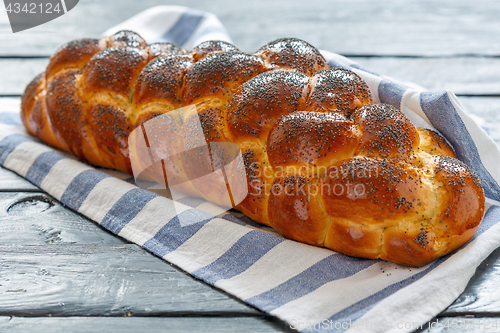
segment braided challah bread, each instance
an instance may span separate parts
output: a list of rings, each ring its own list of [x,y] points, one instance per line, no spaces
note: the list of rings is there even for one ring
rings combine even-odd
[[[28,131],[50,145],[72,153],[90,164],[132,173],[127,137],[132,131],[153,118],[190,105],[196,105],[194,116],[198,116],[207,142],[227,142],[240,146],[248,194],[235,208],[257,222],[270,226],[287,238],[318,246],[323,246],[348,255],[392,261],[410,266],[421,266],[462,246],[474,235],[482,218],[484,209],[484,193],[477,176],[464,164],[456,159],[453,150],[438,133],[414,126],[403,113],[389,105],[373,103],[368,87],[354,72],[339,68],[330,68],[318,50],[299,39],[280,39],[267,44],[253,55],[243,53],[231,44],[214,40],[202,43],[189,52],[170,43],[147,44],[141,37],[131,31],[122,31],[108,38],[75,40],[61,47],[51,58],[47,70],[29,84],[22,98],[22,119]],[[226,205],[217,186],[202,191],[186,180],[193,179],[189,166],[196,162],[177,161],[172,170],[185,193]],[[190,122],[189,115],[179,123]]]

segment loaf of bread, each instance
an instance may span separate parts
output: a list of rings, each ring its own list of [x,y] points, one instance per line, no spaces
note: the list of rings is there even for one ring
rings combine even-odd
[[[148,44],[138,35],[129,31],[121,31],[113,36],[100,39],[81,39],[64,44],[51,58],[47,69],[27,86],[22,99],[22,118],[27,131],[50,145],[74,154],[87,163],[132,174],[128,143],[128,135],[141,124],[180,108],[194,105],[208,143],[227,142],[240,146],[248,194],[235,208],[255,221],[272,227],[285,237],[301,242],[324,247],[352,256],[390,261],[410,266],[422,266],[461,247],[477,232],[484,211],[484,194],[478,178],[470,168],[456,159],[453,150],[438,133],[414,126],[403,113],[389,105],[373,103],[369,88],[354,72],[339,68],[330,68],[318,50],[302,40],[290,38],[276,40],[264,46],[253,55],[240,52],[235,46],[221,41],[211,41],[200,44],[190,52],[169,43]],[[201,190],[186,181],[183,191],[191,196],[202,196],[212,202],[224,204],[219,188]],[[176,170],[181,184],[191,177],[181,168]]]

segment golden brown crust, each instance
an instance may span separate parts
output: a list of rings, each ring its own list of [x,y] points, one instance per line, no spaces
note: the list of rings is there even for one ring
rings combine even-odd
[[[185,150],[186,144],[184,143],[182,120],[179,114],[170,114],[164,113],[156,116],[142,112],[137,121],[137,124],[141,124],[142,133],[146,134],[147,142],[144,144],[152,150],[145,149],[139,142],[133,139],[142,138],[144,137],[141,135],[129,137],[129,150],[132,146],[131,154],[135,154],[134,162],[146,170],[140,175],[135,175],[140,177],[149,176],[160,184],[164,184],[174,190],[193,196],[200,197],[200,193],[189,180],[185,172],[183,165],[184,154],[180,154]],[[151,157],[156,164],[150,166]]]
[[[145,47],[147,44],[145,40],[138,34],[132,31],[127,30],[123,30],[116,33],[110,37],[103,40],[107,41],[107,47],[131,47],[136,48]]]
[[[94,55],[85,68],[82,77],[82,83],[87,94],[100,93],[114,93],[119,94],[128,101],[136,80],[142,69],[147,63],[148,56],[146,52],[140,49],[129,47],[109,47]]]
[[[370,91],[367,85],[359,76],[352,72],[345,69],[335,68],[331,68],[317,72],[313,77],[311,83],[311,93],[307,105],[306,110],[318,112],[339,112],[349,118],[356,109],[364,105],[373,103]]]
[[[35,113],[34,111],[34,107],[37,101],[36,98],[43,88],[45,80],[45,72],[36,76],[27,86],[25,90],[21,99],[21,118],[25,126],[29,133],[33,135],[37,135],[38,131],[45,125],[46,118],[42,116],[39,111]]]
[[[404,158],[414,152],[420,141],[416,128],[404,114],[390,105],[384,104],[370,104],[359,109],[354,112],[354,121],[358,124],[361,135],[358,150],[355,154],[370,157],[378,157],[382,158],[395,157],[399,157]]]
[[[420,224],[415,223],[405,229],[403,225],[388,228],[385,233],[384,248],[380,258],[401,263],[410,266],[421,266],[441,256],[448,254],[463,245],[474,235],[478,228],[484,212],[484,194],[478,178],[464,163],[447,156],[437,156],[429,159],[429,167],[433,172],[431,179],[433,184],[433,190],[437,198],[435,211],[433,217],[429,219],[422,219]]]
[[[107,165],[114,165],[112,167],[127,173],[132,173],[129,156],[128,143],[128,137],[133,129],[133,121],[120,106],[97,103],[90,105],[88,112],[88,121],[91,129],[94,135],[95,141],[101,156],[105,156],[104,160]],[[100,135],[95,135],[97,132]]]
[[[379,227],[364,223],[355,222],[349,219],[332,218],[332,220],[324,242],[324,246],[331,249],[351,256],[362,257],[370,259],[376,259],[380,258],[381,248],[384,229]]]
[[[64,150],[69,151],[69,148],[64,139],[55,135],[53,126],[47,113],[46,98],[46,86],[45,73],[41,73],[30,82],[25,90],[21,100],[21,118],[25,126],[29,133],[38,137],[43,141],[54,147]]]
[[[435,183],[443,193],[443,198],[440,203],[442,207],[441,213],[438,217],[439,221],[439,229],[448,234],[450,230],[459,235],[470,229],[474,229],[478,227],[483,214],[484,194],[477,176],[463,163],[455,159],[445,156],[434,157]]]
[[[228,106],[227,123],[228,121],[228,130],[232,139],[237,143],[246,140],[259,140],[265,144],[268,134],[271,128],[282,116],[293,112],[302,110],[306,102],[309,89],[309,77],[303,73],[287,71],[271,71],[259,75],[241,85],[234,95]]]
[[[367,85],[354,72],[336,68],[329,69],[319,51],[304,41],[289,38],[272,41],[253,55],[243,53],[227,42],[213,41],[200,44],[190,53],[172,44],[160,43],[149,45],[138,35],[129,31],[122,31],[108,38],[79,40],[63,45],[51,59],[46,72],[38,76],[28,85],[22,98],[22,119],[28,131],[53,146],[71,152],[91,164],[132,173],[131,153],[139,157],[133,164],[142,171],[141,177],[167,185],[172,189],[222,205],[236,208],[255,221],[272,227],[286,237],[317,246],[323,246],[348,255],[387,260],[410,266],[421,266],[462,246],[475,234],[484,213],[484,192],[475,173],[456,159],[452,147],[437,132],[415,127],[402,112],[388,105],[374,105]],[[249,193],[236,202],[228,196],[228,191],[241,196],[246,187]],[[140,126],[139,136],[129,135]],[[185,113],[170,112],[182,107]],[[234,159],[239,150],[242,158]]]
[[[187,105],[199,103],[208,99],[212,99],[217,98],[222,103],[226,104],[231,97],[234,90],[242,84],[258,74],[263,72],[264,68],[262,60],[255,56],[237,52],[219,52],[209,55],[200,60],[190,67],[186,74],[184,79],[183,96],[182,101],[183,105]]]
[[[51,121],[56,136],[67,143],[71,150],[71,152],[80,158],[86,160],[82,150],[82,136],[86,120],[85,114],[83,114],[83,104],[77,92],[76,81],[76,76],[82,72],[78,69],[70,69],[63,72],[51,79],[46,88],[47,92],[46,98],[47,114]]]
[[[65,44],[59,48],[51,58],[46,70],[46,76],[49,78],[57,74],[60,70],[69,69],[82,69],[95,54],[107,47],[107,43],[104,41],[96,39],[78,39]]]
[[[196,62],[203,58],[214,53],[223,52],[240,52],[235,46],[229,43],[222,41],[215,40],[203,42],[199,44],[192,50],[191,54]]]
[[[39,119],[43,119],[43,122],[38,122],[39,126],[36,131],[36,135],[43,141],[57,148],[64,150],[69,151],[69,147],[64,140],[56,135],[53,130],[53,127],[48,116],[46,102],[46,95],[45,91],[41,91],[38,95],[33,107],[31,120],[36,121]]]
[[[312,75],[321,70],[329,68],[325,60],[318,50],[308,43],[302,40],[294,38],[282,38],[273,41],[267,44],[257,51],[256,54],[263,59],[266,66],[270,69],[288,69],[302,72],[308,75]]]
[[[192,57],[188,55],[171,55],[159,57],[149,62],[140,73],[136,86],[134,100],[136,108],[139,110],[147,104],[152,103],[157,103],[168,104],[172,110],[177,109],[181,106],[181,90],[184,76],[187,70],[193,63]]]
[[[278,177],[274,180],[269,199],[269,216],[271,226],[286,237],[302,242],[318,246],[323,246],[327,231],[331,222],[331,218],[323,208],[321,203],[318,178],[309,176],[294,174]]]
[[[347,219],[360,223],[364,222],[384,226],[403,221],[427,217],[432,208],[432,192],[420,173],[415,167],[402,161],[373,159],[361,157],[353,157],[329,168],[323,179],[323,197],[325,204],[325,208],[329,215],[336,218]]]
[[[239,143],[245,167],[246,173],[248,192],[246,197],[236,208],[252,219],[263,224],[270,225],[268,210],[269,200],[269,196],[275,175],[273,169],[270,167],[267,155],[263,147],[253,142],[243,142]]]

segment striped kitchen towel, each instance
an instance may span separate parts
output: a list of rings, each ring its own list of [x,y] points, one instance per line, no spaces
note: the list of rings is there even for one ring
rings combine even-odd
[[[443,310],[459,296],[480,263],[495,249],[500,246],[500,198],[499,149],[481,127],[476,124],[450,91],[428,92],[416,86],[401,83],[363,68],[354,62],[341,56],[325,51],[324,55],[331,66],[346,67],[356,72],[368,83],[375,101],[391,104],[401,109],[417,126],[436,129],[442,133],[454,147],[459,158],[473,168],[481,179],[487,198],[486,213],[477,233],[469,243],[458,251],[421,268],[410,268],[387,262],[349,257],[329,250],[306,245],[282,238],[271,229],[256,224],[239,213],[223,211],[189,197],[180,198],[176,203],[166,197],[161,189],[143,189],[133,185],[133,178],[119,172],[91,167],[66,154],[45,145],[28,135],[21,124],[18,113],[0,112],[0,164],[24,177],[70,208],[86,216],[116,234],[136,243],[209,284],[224,290],[263,311],[278,317],[304,332],[346,331],[351,332],[408,332],[425,323]],[[202,41],[212,39],[231,40],[215,15],[175,6],[161,6],[152,8],[105,32],[110,34],[122,29],[136,30],[149,42],[168,41],[189,48]],[[180,224],[191,220],[197,223]]]

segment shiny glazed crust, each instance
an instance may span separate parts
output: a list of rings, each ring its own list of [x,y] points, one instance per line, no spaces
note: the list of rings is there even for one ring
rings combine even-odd
[[[22,119],[28,131],[50,145],[72,153],[90,164],[132,173],[127,138],[134,129],[155,117],[186,106],[195,105],[207,142],[232,142],[241,148],[249,194],[235,208],[254,220],[272,227],[287,238],[318,246],[323,246],[348,255],[374,259],[378,258],[410,266],[421,266],[462,246],[475,234],[484,213],[484,194],[478,178],[472,170],[456,159],[453,150],[438,133],[414,126],[403,113],[388,105],[373,103],[368,87],[354,72],[339,68],[329,68],[319,51],[306,42],[291,38],[276,40],[264,46],[253,55],[243,53],[231,44],[219,41],[204,42],[189,52],[169,43],[148,44],[138,35],[128,30],[107,38],[75,40],[64,45],[52,56],[45,73],[38,76],[28,85],[22,98]],[[224,205],[231,205],[223,196],[226,184],[202,189],[184,181],[192,178],[194,170],[185,164],[185,168],[172,167],[173,181],[182,185],[182,192]],[[190,124],[192,115],[178,121]],[[173,133],[165,133],[165,141]]]

